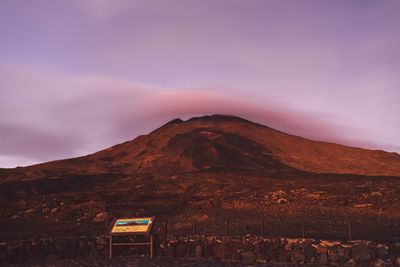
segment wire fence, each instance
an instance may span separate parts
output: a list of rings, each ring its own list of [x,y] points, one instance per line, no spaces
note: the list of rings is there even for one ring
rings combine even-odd
[[[163,238],[169,235],[178,236],[200,235],[211,236],[239,236],[249,234],[253,234],[268,237],[314,238],[316,239],[339,240],[348,240],[363,239],[367,240],[391,242],[400,240],[400,222],[394,221],[387,222],[377,221],[316,220],[307,220],[301,219],[295,220],[283,219],[275,220],[261,219],[248,220],[250,219],[222,220],[215,219],[197,220],[176,220],[165,218],[157,218],[153,227],[153,232]],[[102,222],[60,223],[38,224],[0,225],[0,242],[7,242],[21,240],[30,240],[58,238],[95,237],[100,235],[107,236],[111,226],[111,220]]]
[[[200,221],[194,220],[190,222],[178,221],[170,221],[166,220],[160,221],[155,226],[155,231],[163,235],[195,235],[218,236],[230,236],[252,234],[268,237],[280,237],[309,238],[333,240],[350,240],[361,239],[377,241],[391,241],[400,240],[400,222],[361,221],[315,220],[287,220],[283,219],[277,220],[260,219],[250,220],[239,220],[206,220]]]

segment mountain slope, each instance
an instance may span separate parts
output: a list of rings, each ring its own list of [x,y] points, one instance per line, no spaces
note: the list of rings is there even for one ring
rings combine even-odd
[[[205,171],[234,172],[236,171],[256,173],[262,175],[274,174],[279,175],[289,174],[295,170],[313,173],[353,174],[375,176],[400,176],[400,154],[356,148],[330,143],[314,141],[284,133],[237,117],[217,115],[189,119],[184,122],[178,119],[170,122],[149,134],[84,157],[57,161],[11,170],[1,170],[0,175],[5,179],[30,179],[41,178],[62,173],[78,174],[85,173],[150,173],[154,175],[158,173],[170,174]]]

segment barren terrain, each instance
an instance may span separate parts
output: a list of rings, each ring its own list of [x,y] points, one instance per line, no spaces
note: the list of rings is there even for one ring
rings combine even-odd
[[[23,230],[32,235],[32,225],[42,234],[67,225],[71,228],[80,224],[107,224],[115,217],[152,216],[189,229],[195,219],[200,229],[203,222],[241,221],[245,223],[263,220],[271,234],[277,222],[289,234],[294,223],[305,219],[309,235],[326,232],[327,226],[314,221],[352,222],[354,234],[364,238],[399,238],[399,233],[394,230],[400,219],[400,154],[349,147],[336,144],[313,141],[283,133],[276,130],[235,117],[216,115],[182,121],[174,120],[149,134],[84,157],[57,161],[22,168],[0,169],[0,193],[1,239],[15,238],[19,233],[23,239]],[[362,229],[360,221],[387,223],[387,227],[379,228],[375,234],[366,224]]]

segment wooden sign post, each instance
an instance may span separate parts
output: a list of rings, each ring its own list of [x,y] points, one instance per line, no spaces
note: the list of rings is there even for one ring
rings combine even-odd
[[[153,239],[152,228],[155,217],[149,217],[147,218],[140,218],[118,219],[114,220],[113,225],[110,232],[109,249],[109,258],[112,259],[112,246],[124,246],[131,245],[129,246],[144,245],[150,245],[150,258],[153,258]],[[142,235],[147,236],[150,238],[149,242],[135,243],[113,243],[113,236],[129,236],[129,235],[133,236],[138,235]]]

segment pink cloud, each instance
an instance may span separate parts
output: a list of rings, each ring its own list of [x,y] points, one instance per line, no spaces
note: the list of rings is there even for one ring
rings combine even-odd
[[[210,114],[221,114],[232,115],[242,117],[252,121],[257,122],[282,131],[288,133],[315,140],[339,143],[341,144],[372,149],[383,149],[396,150],[396,146],[379,144],[365,139],[366,132],[360,129],[339,123],[332,117],[326,114],[316,114],[293,109],[282,104],[274,102],[265,102],[261,103],[253,100],[234,97],[230,94],[224,93],[219,90],[209,90],[201,89],[192,91],[176,91],[167,93],[153,94],[148,95],[140,105],[141,113],[135,120],[142,118],[152,121],[162,118],[166,120],[179,117],[183,119],[187,119],[193,116],[200,116]]]

